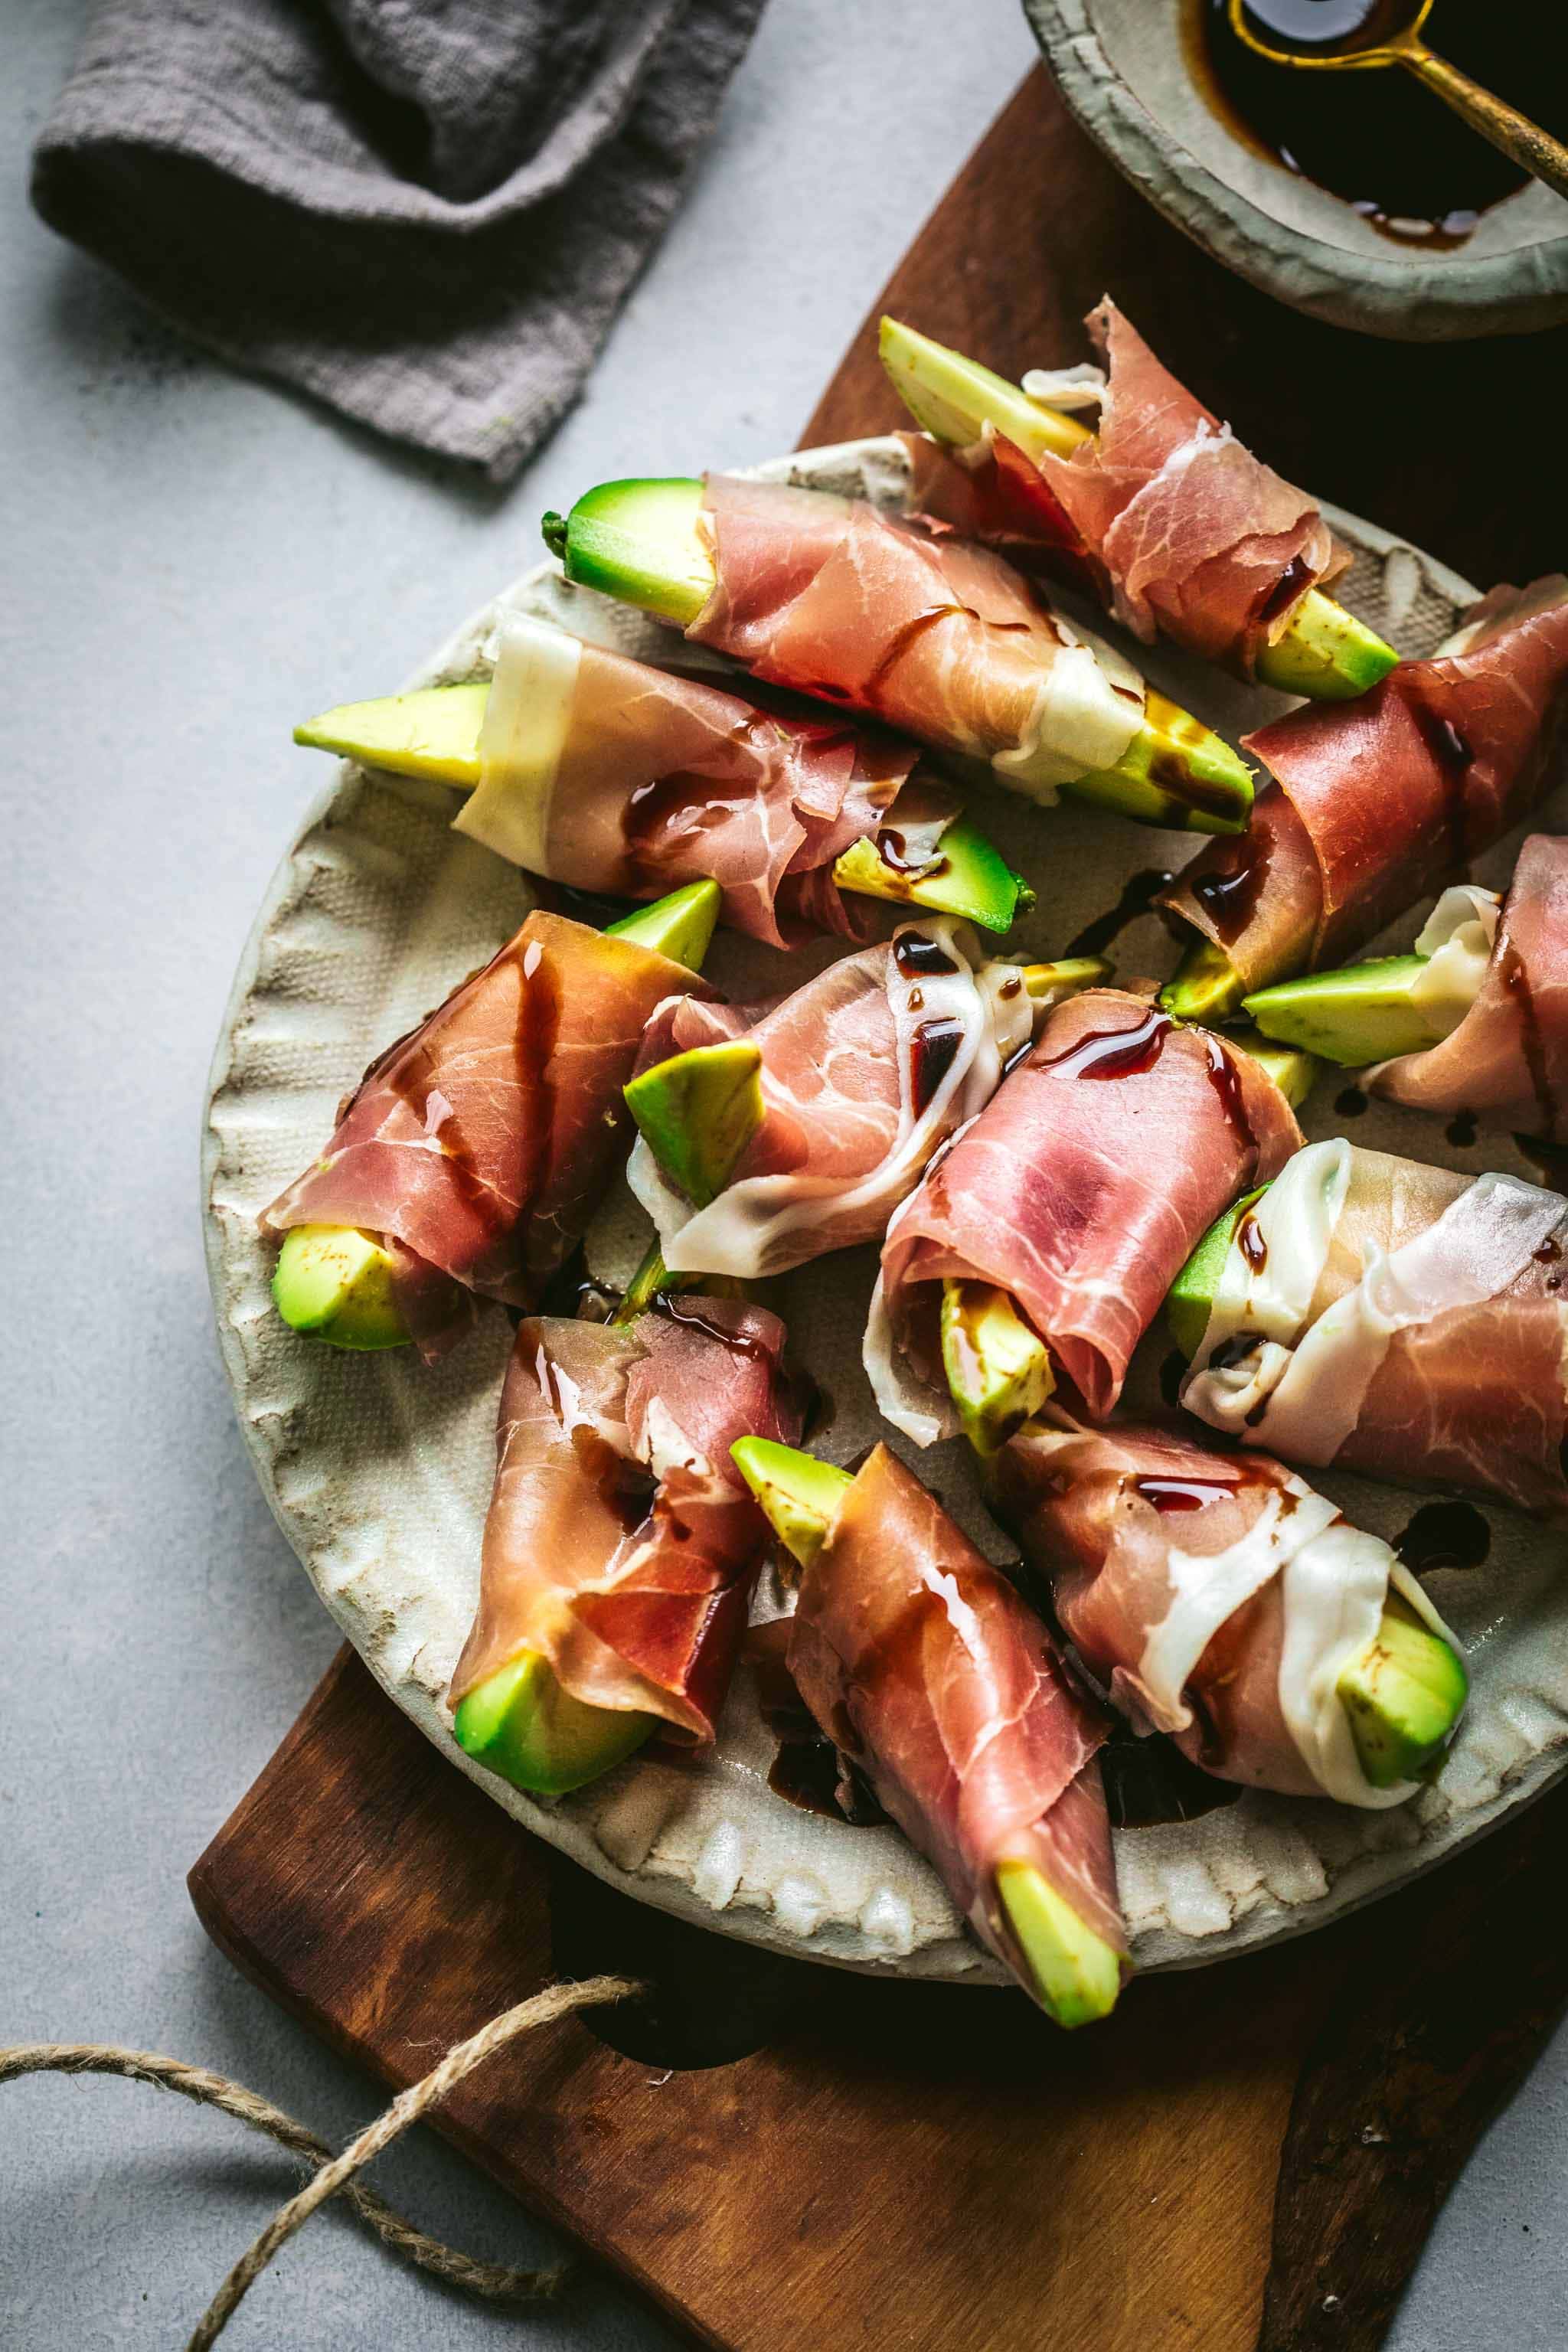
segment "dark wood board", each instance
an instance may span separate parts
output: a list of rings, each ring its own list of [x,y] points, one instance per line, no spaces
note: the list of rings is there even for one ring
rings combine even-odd
[[[593,2026],[571,2020],[494,2062],[454,2095],[437,2126],[721,2352],[964,2352],[1060,2344],[1092,2352],[1374,2352],[1439,2203],[1484,2122],[1525,2068],[1568,1991],[1568,1944],[1542,1933],[1540,1891],[1568,1828],[1564,1789],[1440,1871],[1327,1932],[1229,1965],[1136,1982],[1108,2025],[1065,2038],[1013,1994],[876,1981],[778,1959],[671,1921],[602,1887],[540,1846],[433,1750],[345,1649],[268,1767],[191,1873],[192,1899],[210,1934],[247,1974],[335,2047],[395,2086],[552,1970],[629,1969],[656,1986],[650,2003]],[[1280,311],[1167,230],[1082,138],[1040,73],[1026,80],[906,257],[805,429],[804,443],[846,438],[899,422],[875,362],[874,319],[884,306],[1005,370],[1081,355],[1079,316],[1109,286],[1178,371],[1288,474],[1408,534],[1480,581],[1551,568],[1568,543],[1568,482],[1552,436],[1568,375],[1568,334],[1433,348],[1377,344]],[[1552,453],[1517,499],[1500,479],[1506,445]]]

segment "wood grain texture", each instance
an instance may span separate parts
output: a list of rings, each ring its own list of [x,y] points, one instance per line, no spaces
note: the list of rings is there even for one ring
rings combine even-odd
[[[1109,2024],[1068,2039],[1011,1994],[863,1980],[758,1954],[633,1905],[539,1846],[437,1755],[345,1649],[274,1759],[190,1874],[205,1927],[245,1973],[340,2051],[396,2086],[554,1970],[629,1968],[655,1988],[638,2010],[552,2029],[460,2087],[437,2126],[524,2200],[569,2229],[719,2352],[982,2352],[1046,2345],[1095,2352],[1374,2352],[1436,2210],[1488,2116],[1521,2074],[1568,1988],[1568,1939],[1540,1932],[1568,1815],[1565,1789],[1427,1880],[1312,1938],[1221,1968],[1135,1983]],[[1568,472],[1557,457],[1568,334],[1439,347],[1377,344],[1279,310],[1166,228],[1078,131],[1040,72],[1026,80],[894,274],[801,437],[832,442],[901,423],[875,357],[875,319],[885,307],[1005,371],[1084,355],[1080,315],[1109,288],[1182,376],[1286,474],[1416,539],[1480,581],[1552,569],[1568,544]],[[1506,448],[1547,453],[1520,496],[1500,478]]]
[[[569,2020],[460,2087],[438,2126],[526,2202],[564,2224],[708,2342],[731,2352],[822,2352],[829,2343],[950,2352],[1049,2341],[1100,2352],[1250,2352],[1268,2266],[1275,2160],[1302,2053],[1333,1972],[1321,1945],[1306,1970],[1293,1950],[1133,1986],[1109,2028],[1066,2038],[1011,1993],[877,1982],[784,1962],[773,2044],[731,2064],[660,2075],[671,2052],[628,2058]],[[397,2087],[420,2075],[437,2052],[544,1979],[552,1968],[545,1852],[427,1745],[346,1649],[266,1770],[190,1874],[191,1895],[208,1931],[246,1973],[338,2049]],[[658,1976],[673,1957],[656,1948],[669,1923],[628,1904],[652,1944],[616,1929],[616,1966]],[[601,1965],[604,1952],[573,1934],[561,1958],[575,1974]],[[558,1893],[582,1875],[555,1858]],[[754,1956],[721,1947],[739,1972]]]
[[[1568,390],[1568,327],[1533,335],[1415,346],[1354,334],[1287,310],[1226,271],[1157,215],[1080,131],[1041,68],[1030,75],[951,188],[878,299],[801,436],[805,446],[894,428],[908,422],[876,359],[876,320],[885,310],[1015,378],[1027,367],[1089,358],[1081,318],[1109,290],[1173,371],[1286,478],[1410,538],[1479,583],[1531,577],[1568,563],[1568,466],[1563,461],[1561,420]]]

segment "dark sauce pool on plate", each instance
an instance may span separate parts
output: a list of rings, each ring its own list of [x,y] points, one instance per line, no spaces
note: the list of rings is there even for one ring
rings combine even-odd
[[[1199,87],[1228,128],[1257,151],[1345,201],[1384,236],[1430,251],[1455,250],[1472,234],[1481,214],[1529,184],[1527,175],[1401,67],[1313,73],[1275,64],[1249,50],[1230,29],[1226,0],[1190,0],[1193,64]],[[1560,137],[1568,136],[1568,14],[1553,0],[1436,0],[1420,37],[1435,50]],[[1320,54],[1373,46],[1410,16],[1378,0],[1252,0],[1258,32],[1271,43]]]

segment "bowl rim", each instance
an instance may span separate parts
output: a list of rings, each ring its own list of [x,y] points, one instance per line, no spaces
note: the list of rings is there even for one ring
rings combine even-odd
[[[1287,224],[1231,188],[1148,110],[1109,58],[1097,31],[1095,0],[1023,0],[1024,11],[1059,92],[1075,120],[1107,157],[1162,213],[1204,249],[1261,290],[1327,322],[1409,342],[1542,331],[1568,318],[1568,230],[1481,259],[1405,260],[1350,254]],[[1283,284],[1279,239],[1289,240],[1300,276],[1292,285]]]

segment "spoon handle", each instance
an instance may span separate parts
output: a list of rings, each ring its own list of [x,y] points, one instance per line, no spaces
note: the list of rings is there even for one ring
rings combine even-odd
[[[1398,48],[1398,60],[1494,145],[1518,162],[1531,175],[1563,195],[1568,196],[1568,147],[1422,43]]]

